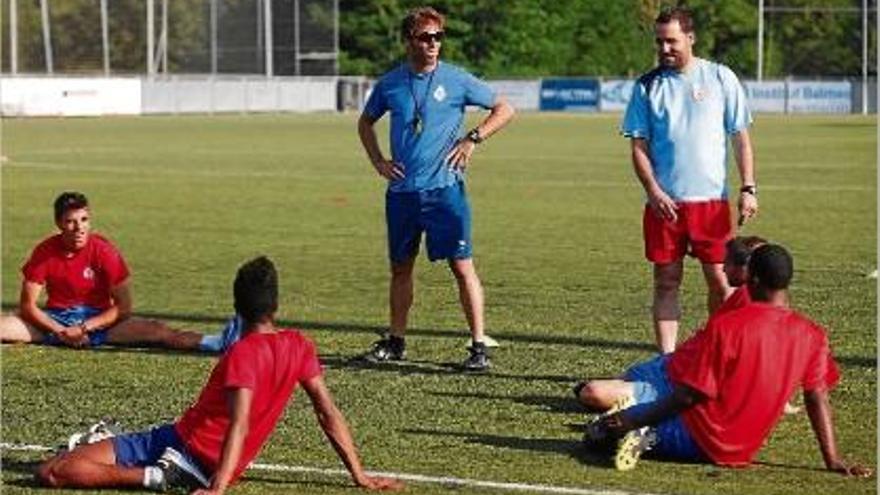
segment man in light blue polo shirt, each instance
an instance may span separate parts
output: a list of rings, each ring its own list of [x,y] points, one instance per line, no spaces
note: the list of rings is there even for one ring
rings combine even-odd
[[[458,283],[460,299],[472,336],[469,356],[463,365],[466,370],[483,371],[491,367],[485,341],[482,286],[473,264],[470,229],[470,209],[464,188],[464,171],[476,146],[508,123],[514,113],[513,109],[485,83],[459,67],[439,61],[439,54],[444,35],[445,17],[431,7],[422,7],[411,10],[402,22],[401,33],[406,46],[407,60],[387,73],[377,82],[358,122],[359,136],[366,152],[377,173],[388,181],[386,197],[386,217],[391,268],[389,335],[377,342],[365,357],[373,362],[405,359],[405,333],[408,315],[413,299],[413,269],[422,234],[425,234],[428,257],[432,261],[446,259]],[[379,147],[374,125],[384,114],[391,112],[390,131],[391,159],[387,159]],[[467,105],[475,105],[491,110],[489,114],[477,127],[464,134],[462,124]]]
[[[675,348],[680,316],[678,297],[683,271],[683,257],[688,254],[700,259],[708,290],[708,305],[710,315],[730,292],[723,270],[726,241],[733,236],[726,185],[727,139],[730,135],[741,182],[738,200],[740,225],[754,216],[758,209],[753,156],[748,130],[751,120],[742,86],[728,67],[693,56],[694,30],[690,12],[682,7],[662,11],[654,24],[660,65],[639,78],[624,116],[621,133],[631,139],[632,159],[637,176],[645,190],[647,198],[643,219],[646,258],[654,264],[654,291],[653,320],[657,345],[662,353],[671,353]]]

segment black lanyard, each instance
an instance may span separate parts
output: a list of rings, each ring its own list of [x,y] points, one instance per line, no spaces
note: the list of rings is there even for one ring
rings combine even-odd
[[[411,71],[408,72],[409,76],[409,88],[415,109],[415,116],[412,122],[413,130],[415,134],[419,134],[422,132],[423,122],[425,119],[424,111],[428,99],[434,76],[439,66],[438,66],[430,74],[421,105],[416,96],[414,88],[413,75]]]

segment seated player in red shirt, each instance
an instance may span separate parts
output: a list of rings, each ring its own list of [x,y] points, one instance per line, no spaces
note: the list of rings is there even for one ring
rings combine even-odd
[[[326,387],[314,344],[297,331],[275,328],[274,317],[277,310],[278,290],[277,272],[270,259],[259,257],[245,264],[238,270],[233,289],[236,312],[246,322],[242,338],[220,358],[196,401],[176,423],[163,425],[147,431],[117,436],[80,446],[47,460],[37,470],[37,480],[51,487],[97,488],[108,487],[144,487],[157,490],[182,488],[221,494],[240,477],[268,439],[284,411],[297,385],[302,385],[311,401],[321,427],[358,486],[370,489],[399,489],[404,486],[398,480],[368,476],[364,471],[346,422]]]
[[[595,379],[582,382],[574,387],[574,393],[578,400],[588,409],[595,412],[607,412],[627,407],[636,402],[636,396],[643,393],[635,384],[642,381],[645,375],[650,376],[661,371],[668,357],[665,353],[648,360],[637,363],[625,371],[619,379]],[[765,239],[755,236],[742,237],[738,236],[728,241],[725,246],[725,258],[723,267],[730,289],[722,303],[716,310],[713,316],[744,306],[751,301],[746,285],[748,278],[748,263],[752,252],[758,247],[767,243]],[[791,412],[796,412],[796,408],[792,408]]]
[[[60,232],[39,243],[22,269],[23,277],[18,314],[0,315],[0,341],[83,347],[105,344],[126,345],[147,344],[179,349],[200,350],[205,337],[198,333],[171,329],[162,322],[131,316],[132,306],[129,269],[122,255],[108,239],[91,231],[91,212],[86,196],[77,192],[63,192],[54,202],[55,223]],[[44,289],[47,293],[46,308],[40,308],[37,303]]]
[[[652,397],[648,400],[639,399],[636,405],[599,418],[588,426],[585,441],[589,446],[606,444],[610,440],[617,440],[615,464],[618,469],[632,469],[643,452],[650,450],[660,457],[730,466],[748,466],[768,438],[782,415],[787,400],[797,388],[802,388],[807,411],[827,469],[847,475],[870,476],[872,470],[856,464],[847,465],[838,453],[828,392],[839,381],[839,372],[830,350],[825,330],[810,320],[787,307],[787,291],[793,272],[793,262],[788,252],[779,245],[765,244],[754,251],[749,262],[748,290],[752,301],[742,307],[712,317],[705,328],[682,345],[655,374],[633,385]]]

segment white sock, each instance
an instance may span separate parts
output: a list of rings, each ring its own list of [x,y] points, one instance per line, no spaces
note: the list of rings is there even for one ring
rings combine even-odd
[[[156,490],[160,490],[164,484],[164,474],[160,468],[156,466],[148,466],[144,468],[144,473],[143,486],[148,489]]]

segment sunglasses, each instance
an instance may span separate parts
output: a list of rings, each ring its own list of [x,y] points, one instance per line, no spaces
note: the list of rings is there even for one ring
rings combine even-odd
[[[413,35],[412,38],[418,41],[423,43],[438,42],[442,42],[445,37],[445,33],[442,31],[435,32],[423,32],[417,35]]]

